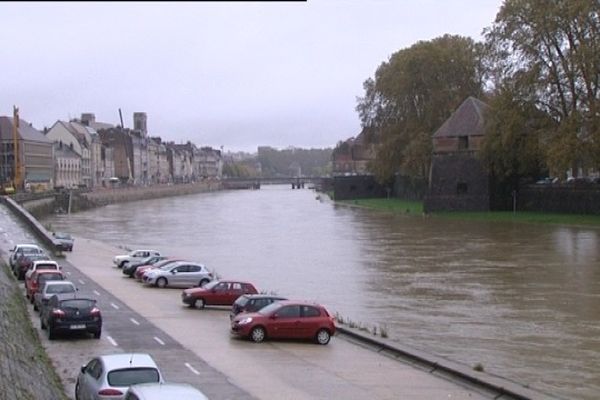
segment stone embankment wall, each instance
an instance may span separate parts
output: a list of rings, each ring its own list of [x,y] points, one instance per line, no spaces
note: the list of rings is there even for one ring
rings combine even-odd
[[[51,362],[46,354],[32,325],[26,307],[24,297],[4,262],[0,260],[0,398],[7,399],[29,399],[33,400],[60,399],[66,399],[63,388]]]
[[[144,187],[128,187],[112,189],[102,189],[79,194],[76,200],[71,203],[71,211],[75,211],[103,205],[121,202],[134,201],[157,198],[190,194],[221,190],[222,186],[220,181],[205,181],[198,183],[167,185],[159,185]]]

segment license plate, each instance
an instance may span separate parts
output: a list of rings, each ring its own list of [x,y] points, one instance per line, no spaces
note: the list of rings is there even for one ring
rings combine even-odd
[[[75,325],[70,325],[70,329],[74,330],[81,329],[85,329],[86,327],[86,325],[84,324],[77,324]]]

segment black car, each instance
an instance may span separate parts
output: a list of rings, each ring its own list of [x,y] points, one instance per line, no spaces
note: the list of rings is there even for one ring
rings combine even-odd
[[[124,265],[122,269],[122,273],[129,276],[130,278],[134,277],[135,272],[139,266],[148,265],[152,265],[167,258],[166,256],[151,256],[137,261],[132,261]]]
[[[92,333],[96,339],[100,339],[102,326],[102,317],[99,308],[96,307],[96,300],[84,298],[76,298],[59,300],[58,296],[52,296],[43,306],[40,311],[40,323],[42,329],[47,329],[49,340],[53,340],[58,333],[77,332],[85,332]]]
[[[55,232],[54,234],[53,232],[54,239],[58,242],[59,246],[60,249],[66,251],[73,251],[74,239],[70,234],[59,232]]]
[[[230,312],[230,319],[232,319],[238,314],[244,312],[256,312],[268,305],[274,302],[288,299],[278,296],[274,295],[262,294],[246,294],[241,296],[233,303],[232,308]]]

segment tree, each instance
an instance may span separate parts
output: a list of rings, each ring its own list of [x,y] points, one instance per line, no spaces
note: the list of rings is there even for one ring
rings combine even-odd
[[[539,138],[545,164],[552,171],[566,171],[570,166],[577,175],[577,167],[586,164],[600,165],[600,42],[600,2],[596,0],[506,0],[500,10],[492,27],[486,30],[487,64],[490,79],[495,88],[510,86],[514,87],[515,101],[529,109],[535,109],[549,115],[556,122],[551,126],[545,126],[546,130]],[[506,126],[505,129],[521,129],[520,124]]]
[[[480,58],[481,45],[466,37],[447,35],[428,41],[421,41],[410,47],[399,51],[392,55],[388,61],[381,64],[377,70],[374,79],[368,78],[363,85],[366,95],[358,99],[357,110],[363,127],[377,132],[375,140],[378,144],[375,159],[371,164],[371,169],[380,183],[390,183],[396,171],[414,177],[428,178],[431,159],[432,135],[461,103],[470,95],[480,96],[482,92],[482,72]]]

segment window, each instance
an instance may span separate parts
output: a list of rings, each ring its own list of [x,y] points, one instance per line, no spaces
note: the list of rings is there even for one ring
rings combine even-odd
[[[320,313],[319,309],[316,308],[311,306],[302,306],[302,316],[305,317],[319,317],[321,313]]]
[[[300,315],[300,307],[297,305],[289,305],[291,306],[286,306],[281,308],[276,314],[277,317],[284,318],[298,318]]]
[[[467,136],[461,136],[459,137],[458,148],[460,150],[467,150],[469,147],[469,137]]]
[[[468,186],[467,183],[462,182],[458,182],[460,183],[457,183],[457,194],[467,194],[468,190]]]
[[[114,386],[129,386],[140,383],[159,382],[159,372],[154,368],[126,368],[128,369],[113,370],[108,373],[107,378],[109,385]]]
[[[102,366],[98,359],[92,359],[94,360],[90,361],[86,367],[86,373],[90,375],[92,377],[97,380],[101,375],[102,373]]]

